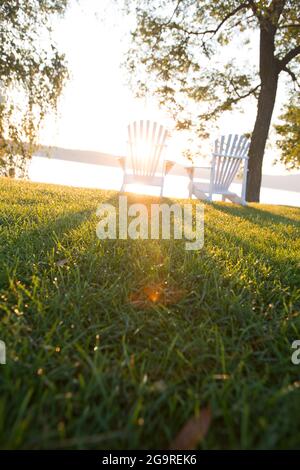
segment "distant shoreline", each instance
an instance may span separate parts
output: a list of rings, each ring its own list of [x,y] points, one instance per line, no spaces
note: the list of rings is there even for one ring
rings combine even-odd
[[[55,159],[56,160],[61,160],[78,163],[90,164],[108,167],[120,168],[118,160],[121,156],[113,155],[95,151],[87,150],[69,149],[58,147],[42,147],[34,156],[38,157]],[[262,187],[292,192],[300,192],[300,172],[299,174],[283,175],[273,175],[263,174],[262,179]],[[170,174],[181,176],[185,176],[186,174],[184,168],[179,164],[175,164]],[[204,180],[209,178],[209,170],[202,170],[202,176]]]

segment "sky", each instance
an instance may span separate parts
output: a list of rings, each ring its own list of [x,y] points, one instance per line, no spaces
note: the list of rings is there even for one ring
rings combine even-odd
[[[130,30],[134,24],[134,19],[121,13],[114,0],[71,0],[65,16],[53,22],[54,37],[60,50],[65,52],[70,73],[70,79],[67,83],[59,102],[58,113],[46,119],[41,134],[40,140],[42,144],[72,149],[91,150],[117,155],[125,155],[127,151],[127,124],[134,119],[154,119],[172,127],[173,123],[165,112],[158,107],[153,98],[137,100],[126,82],[128,77],[121,65],[130,43]],[[218,121],[219,131],[216,126],[216,133],[242,133],[251,131],[254,124],[256,105],[254,101],[245,105],[243,113],[233,112],[229,120],[226,114]],[[246,54],[238,46],[238,41],[225,52],[225,60],[234,49],[235,58],[248,65],[256,67],[258,59],[258,36],[255,32],[251,38],[254,48]],[[168,147],[168,158],[183,162],[182,154],[187,136],[174,131]],[[275,147],[267,149],[263,170],[265,174],[286,174],[285,169],[280,165],[274,167],[272,163],[277,151]],[[33,179],[41,180],[46,167],[35,159],[30,173]],[[275,118],[279,113],[285,97],[285,83],[283,79],[279,86],[278,97],[274,113]],[[204,152],[209,151],[207,144],[203,144]],[[52,164],[53,176],[57,171],[54,164]]]
[[[126,124],[133,118],[140,117],[146,110],[144,101],[136,100],[126,84],[126,78],[121,66],[129,39],[130,21],[122,15],[112,0],[71,0],[70,6],[64,18],[54,23],[54,36],[60,49],[65,52],[71,77],[65,88],[59,106],[59,117],[46,120],[41,138],[42,142],[69,148],[95,150],[115,154],[124,154],[126,141]],[[155,106],[150,106],[147,110],[151,116],[163,114],[157,112]]]

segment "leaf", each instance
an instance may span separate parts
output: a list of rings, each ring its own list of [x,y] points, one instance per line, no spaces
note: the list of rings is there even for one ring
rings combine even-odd
[[[173,442],[171,443],[170,450],[195,450],[201,441],[203,440],[207,433],[210,426],[211,420],[211,411],[210,407],[206,407],[201,411],[200,415],[190,418],[180,431]]]
[[[63,259],[58,261],[57,260],[56,265],[59,267],[61,267],[68,263],[68,259]]]

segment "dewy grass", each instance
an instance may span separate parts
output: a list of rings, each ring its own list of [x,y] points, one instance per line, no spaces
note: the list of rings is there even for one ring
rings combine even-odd
[[[212,420],[207,436],[199,446],[204,449],[299,448],[300,394],[300,367],[291,363],[292,342],[300,337],[300,210],[295,208],[258,205],[243,207],[221,203],[205,204],[205,243],[202,251],[186,252],[183,240],[99,240],[96,235],[97,218],[95,213],[99,203],[117,201],[116,192],[71,188],[1,179],[0,184],[0,302],[1,325],[0,338],[6,344],[6,364],[0,364],[0,422],[1,448],[166,448],[186,421],[204,407],[211,406]],[[156,199],[131,196],[132,201],[152,201]]]

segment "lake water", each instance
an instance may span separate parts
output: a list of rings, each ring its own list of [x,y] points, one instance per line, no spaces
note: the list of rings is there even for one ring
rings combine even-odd
[[[29,170],[29,176],[32,181],[75,186],[76,187],[87,187],[91,188],[119,190],[122,183],[122,169],[115,166],[106,166],[74,162],[35,156],[32,160]],[[299,192],[261,187],[261,203],[287,205],[300,207],[300,186]],[[182,169],[182,175],[172,174],[166,178],[165,182],[164,195],[168,197],[184,198],[188,198],[188,179]],[[135,186],[131,190],[138,192],[155,195],[160,191],[156,188]],[[232,190],[240,193],[240,184],[232,184]]]

